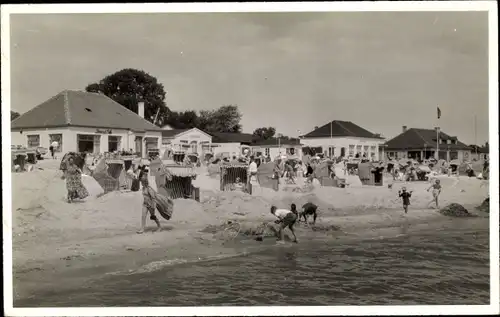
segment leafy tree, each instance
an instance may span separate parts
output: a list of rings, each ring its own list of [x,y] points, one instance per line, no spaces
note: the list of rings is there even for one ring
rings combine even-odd
[[[11,110],[10,112],[11,116],[11,121],[12,121],[20,116],[21,115],[17,112]]]
[[[89,92],[99,92],[104,94],[125,107],[137,113],[139,109],[137,105],[140,100],[145,102],[144,116],[146,120],[153,122],[158,111],[158,119],[156,124],[161,125],[163,124],[162,120],[169,111],[165,103],[165,99],[166,93],[163,86],[156,78],[141,70],[126,68],[105,77],[98,82],[89,84],[85,89]]]
[[[196,127],[199,127],[199,118],[197,112],[192,110],[188,110],[183,112],[171,111],[164,116],[163,124],[167,124],[171,126],[176,129],[188,129]]]
[[[276,132],[276,129],[273,127],[262,127],[254,130],[253,134],[254,140],[266,140],[271,138],[275,136]]]
[[[242,115],[236,105],[225,105],[215,110],[204,110],[200,111],[199,118],[199,128],[205,131],[210,132],[222,132],[237,133],[241,132],[242,128],[240,123]]]

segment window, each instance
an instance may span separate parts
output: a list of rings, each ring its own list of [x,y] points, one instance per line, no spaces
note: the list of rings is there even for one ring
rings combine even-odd
[[[162,143],[163,145],[167,145],[171,144],[171,139],[166,137],[162,138]]]
[[[355,146],[353,145],[349,145],[349,156],[352,156],[350,157],[354,156],[354,152]]]
[[[112,135],[108,136],[108,151],[110,152],[114,152],[119,150],[120,149],[121,137],[119,136],[110,136]]]
[[[88,152],[93,153],[94,151],[94,135],[85,135],[77,134],[78,153],[79,152]]]
[[[62,152],[63,144],[63,135],[61,134],[49,134],[50,144],[55,141],[58,142],[58,146],[59,145],[57,149],[55,149],[55,152]]]
[[[99,135],[95,135],[93,136],[94,138],[94,147],[93,152],[96,154],[100,153],[100,140],[101,136]]]
[[[265,154],[266,156],[270,156],[270,149],[269,148],[265,148]]]
[[[40,145],[40,135],[27,135],[27,142],[28,148],[37,147],[41,146]]]
[[[294,155],[295,153],[295,148],[286,148],[286,154],[289,155]]]

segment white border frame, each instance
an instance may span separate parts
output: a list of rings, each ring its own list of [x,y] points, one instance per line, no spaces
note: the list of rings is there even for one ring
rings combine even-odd
[[[43,315],[58,316],[114,316],[118,315],[127,316],[175,315],[179,316],[202,315],[218,315],[222,316],[239,315],[371,315],[375,314],[396,315],[420,315],[443,314],[449,315],[466,314],[474,315],[499,313],[499,231],[497,227],[499,223],[498,205],[499,179],[498,165],[499,159],[498,146],[498,15],[496,1],[422,2],[334,2],[256,3],[212,3],[160,4],[68,4],[28,5],[2,5],[1,12],[2,110],[2,154],[3,184],[11,184],[10,162],[11,158],[10,143],[10,115],[6,114],[10,107],[10,14],[77,13],[128,13],[169,12],[276,12],[374,11],[489,11],[489,111],[490,121],[489,128],[490,156],[490,197],[491,201],[490,224],[490,305],[431,306],[288,306],[268,307],[264,306],[244,307],[179,307],[157,308],[13,308],[12,283],[12,244],[11,189],[8,185],[3,188],[4,288],[4,313],[9,316],[39,316]]]

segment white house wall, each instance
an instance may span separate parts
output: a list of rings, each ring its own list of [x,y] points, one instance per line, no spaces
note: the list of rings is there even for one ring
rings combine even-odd
[[[212,137],[200,130],[196,129],[192,129],[185,132],[176,135],[172,137],[164,137],[161,145],[161,149],[162,155],[168,148],[178,151],[187,150],[187,152],[191,152],[193,148],[186,148],[182,145],[188,145],[197,144],[194,151],[202,156],[203,152],[202,144],[211,145],[212,143]]]
[[[354,145],[354,151],[353,155],[356,155],[358,152],[358,146],[362,146],[360,153],[363,153],[363,147],[368,145],[368,151],[369,153],[373,152],[375,155],[375,159],[379,160],[379,147],[384,144],[384,140],[380,139],[361,138],[349,137],[334,137],[332,138],[327,137],[323,138],[305,138],[300,140],[301,144],[308,147],[323,147],[323,152],[328,152],[328,148],[334,146],[334,156],[341,156],[341,148],[344,147],[346,151],[346,156],[349,156],[350,145]],[[371,148],[373,145],[375,148],[373,151]]]
[[[157,147],[159,148],[161,144],[161,132],[149,131],[142,133],[137,133],[124,129],[111,129],[111,133],[99,133],[98,130],[105,130],[107,129],[102,129],[82,127],[70,127],[66,128],[27,129],[23,129],[21,134],[19,131],[11,131],[12,145],[17,145],[28,146],[28,135],[40,135],[40,146],[47,148],[50,146],[50,134],[62,134],[62,146],[61,150],[62,154],[69,152],[78,152],[77,134],[90,135],[100,135],[100,145],[99,152],[101,153],[108,152],[108,136],[119,136],[120,138],[119,150],[126,150],[133,149],[135,152],[135,137],[137,136],[157,138]],[[143,153],[146,154],[145,149],[145,142],[143,142]]]
[[[242,152],[242,147],[249,148],[251,148],[249,146],[241,145],[241,143],[237,142],[232,142],[230,143],[213,143],[213,151],[214,155],[216,155],[220,153],[229,153],[230,156],[239,156]]]

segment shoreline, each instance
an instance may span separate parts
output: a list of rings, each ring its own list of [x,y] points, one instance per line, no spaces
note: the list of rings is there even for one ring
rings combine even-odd
[[[240,236],[254,231],[265,222],[272,222],[274,218],[269,211],[271,204],[286,209],[294,202],[299,208],[306,202],[312,202],[320,206],[316,230],[307,227],[302,223],[296,227],[299,242],[318,237],[331,237],[333,241],[348,241],[345,239],[359,239],[382,232],[398,230],[403,233],[410,227],[430,228],[436,224],[457,223],[456,219],[442,215],[435,209],[425,208],[432,196],[424,190],[430,185],[426,182],[394,183],[393,188],[369,186],[344,188],[318,187],[308,188],[284,186],[280,191],[257,187],[253,195],[236,192],[221,192],[217,190],[218,182],[203,174],[198,175],[196,182],[200,186],[201,202],[183,199],[175,199],[173,217],[168,221],[160,219],[164,228],[163,232],[136,234],[139,225],[142,200],[140,192],[112,192],[100,197],[90,197],[83,202],[68,204],[64,201],[65,186],[56,167],[47,166],[43,169],[25,173],[13,174],[13,253],[14,299],[19,300],[30,296],[44,289],[49,289],[63,279],[65,284],[83,283],[92,276],[99,276],[111,272],[131,270],[158,261],[197,261],[215,256],[230,256],[243,251],[263,248],[258,242],[239,243],[239,237],[230,243],[223,243],[234,238],[222,225],[230,221],[239,222],[241,230]],[[478,218],[464,220],[487,224],[487,214],[475,210],[488,195],[488,186],[482,186],[480,180],[463,178],[442,178],[443,192],[439,203],[443,207],[452,202],[462,204],[473,214],[480,214]],[[404,214],[397,192],[403,185],[414,191],[408,214]],[[148,221],[148,229],[152,229],[152,222]],[[209,227],[211,232],[201,232]]]
[[[275,245],[273,236],[266,238],[274,242],[256,242],[252,236],[240,237],[224,245],[223,241],[215,239],[212,233],[200,233],[201,227],[190,229],[189,239],[184,235],[183,242],[173,239],[160,245],[154,242],[148,246],[109,249],[105,252],[88,256],[80,254],[66,261],[55,257],[44,259],[43,264],[27,266],[22,269],[14,264],[14,302],[28,299],[57,285],[57,290],[72,289],[77,285],[83,286],[105,276],[142,273],[159,270],[168,266],[211,261],[240,256],[247,256]],[[340,230],[315,231],[301,223],[296,229],[300,244],[302,241],[327,240],[333,243],[343,243],[347,244],[362,240],[390,238],[414,234],[419,234],[445,228],[454,228],[458,218],[443,216],[435,210],[414,210],[405,216],[402,211],[386,210],[377,221],[365,222],[359,220],[368,216],[329,217],[317,222],[317,226],[339,226]],[[476,221],[475,227],[489,231],[489,219],[485,213],[476,218],[463,218],[462,225],[456,230],[470,230],[471,221]],[[171,231],[154,233],[148,232],[142,235],[153,237]],[[249,227],[258,225],[257,221],[245,221],[245,225]],[[99,243],[100,238],[86,242]],[[65,280],[62,286],[56,281]],[[397,221],[388,222],[389,217]],[[137,235],[134,231],[130,235]]]

